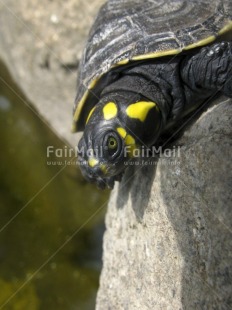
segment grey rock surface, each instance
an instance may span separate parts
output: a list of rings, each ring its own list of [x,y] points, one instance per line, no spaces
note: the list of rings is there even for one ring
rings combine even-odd
[[[232,142],[232,101],[223,97],[221,104],[212,107],[198,118],[175,144],[180,147],[179,154],[174,147],[171,157],[162,155],[160,159],[149,162],[147,166],[129,167],[122,181],[113,191],[111,197],[106,218],[106,232],[104,238],[103,270],[101,276],[96,308],[100,310],[111,309],[123,310],[144,309],[166,310],[181,309],[189,310],[194,309],[232,309],[232,168],[231,162]]]
[[[14,79],[24,92],[27,98],[36,109],[38,114],[48,123],[59,136],[75,146],[78,136],[71,134],[72,116],[72,108],[76,94],[76,86],[77,68],[82,51],[86,38],[95,16],[100,6],[105,0],[94,0],[90,1],[78,0],[54,1],[50,0],[0,0],[0,57],[7,66]]]

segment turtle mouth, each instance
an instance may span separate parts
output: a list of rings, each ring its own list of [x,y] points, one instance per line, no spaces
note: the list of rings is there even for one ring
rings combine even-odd
[[[79,159],[80,167],[81,172],[83,176],[87,181],[91,183],[95,183],[99,189],[106,189],[104,188],[113,189],[114,187],[115,181],[121,181],[122,175],[122,173],[115,175],[106,177],[101,174],[103,173],[99,173],[100,170],[93,169],[89,167],[87,162],[84,160]]]

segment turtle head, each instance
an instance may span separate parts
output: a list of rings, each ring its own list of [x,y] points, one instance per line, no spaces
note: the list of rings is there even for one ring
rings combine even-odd
[[[90,182],[96,183],[99,188],[103,189],[106,187],[113,188],[114,182],[120,180],[124,169],[124,148],[123,141],[115,131],[110,129],[105,128],[105,130],[102,129],[101,132],[97,132],[93,133],[87,130],[81,139],[78,146],[80,167],[82,173],[85,178]]]
[[[83,135],[78,145],[78,153],[81,171],[83,175],[88,181],[96,183],[98,187],[102,189],[106,187],[113,188],[115,181],[120,181],[123,172],[127,161],[128,161],[128,156],[125,152],[125,141],[120,133],[117,117],[109,121],[108,121],[98,115],[98,111],[95,111],[86,125]]]
[[[154,139],[154,130],[157,131],[159,121],[154,122],[153,116],[157,116],[157,109],[155,103],[147,101],[137,101],[131,104],[128,104],[134,97],[129,98],[125,96],[112,96],[101,99],[97,105],[90,111],[86,121],[86,124],[83,135],[78,145],[80,168],[84,177],[91,182],[95,182],[100,189],[106,187],[113,188],[115,181],[120,181],[123,173],[128,164],[133,158],[138,157],[141,147],[151,145],[151,139]]]

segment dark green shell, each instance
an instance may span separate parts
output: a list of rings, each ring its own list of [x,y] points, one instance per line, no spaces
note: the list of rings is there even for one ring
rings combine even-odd
[[[160,57],[168,55],[174,55],[186,50],[205,45],[212,42],[220,35],[232,29],[232,0],[147,0],[143,1],[139,0],[110,0],[101,9],[90,32],[80,65],[79,69],[78,88],[74,108],[74,114],[73,131],[78,131],[83,130],[83,117],[92,107],[90,101],[88,101],[89,95],[101,81],[101,77],[112,68],[118,66],[123,66],[129,62],[143,59]]]

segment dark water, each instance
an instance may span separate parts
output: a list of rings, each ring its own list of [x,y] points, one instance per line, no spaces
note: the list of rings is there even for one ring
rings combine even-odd
[[[62,149],[66,147],[39,118],[23,102],[19,97],[23,95],[12,82],[5,68],[1,63],[0,68],[0,309],[26,310],[49,309],[63,310],[80,309],[94,309],[96,293],[101,265],[102,235],[104,230],[103,217],[105,210],[105,205],[101,207],[107,200],[109,194],[100,192],[83,180],[76,166],[72,165],[64,166],[47,164],[46,150],[49,145]],[[59,158],[59,161],[64,162],[65,158]],[[14,87],[14,92],[9,88]]]

